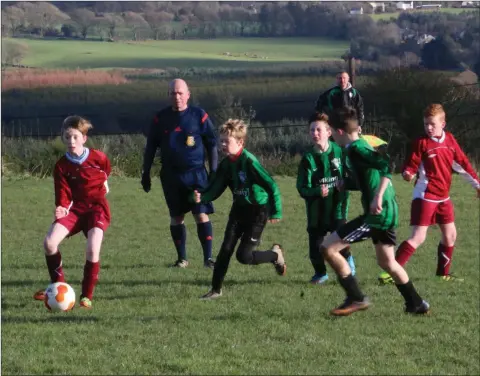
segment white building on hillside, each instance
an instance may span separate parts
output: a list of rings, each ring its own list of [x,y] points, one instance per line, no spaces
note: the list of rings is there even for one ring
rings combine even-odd
[[[377,9],[381,10],[381,12],[385,12],[385,3],[383,2],[368,2],[367,4],[371,6],[374,13]]]
[[[409,2],[400,2],[396,3],[396,8],[399,10],[405,10],[414,9],[413,1]]]

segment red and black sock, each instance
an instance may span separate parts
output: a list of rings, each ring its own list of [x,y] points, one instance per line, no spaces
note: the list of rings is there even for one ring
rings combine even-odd
[[[99,277],[98,278],[100,267],[100,262],[92,262],[87,260],[84,267],[84,275],[82,283],[82,297],[86,297],[92,301],[93,293]]]
[[[52,283],[61,282],[65,282],[63,270],[62,265],[62,257],[60,251],[58,250],[55,254],[51,255],[45,255],[48,270],[50,277]]]
[[[449,274],[453,252],[454,250],[454,246],[446,246],[440,243],[439,242],[438,249],[437,269],[436,274],[438,276],[445,276]]]

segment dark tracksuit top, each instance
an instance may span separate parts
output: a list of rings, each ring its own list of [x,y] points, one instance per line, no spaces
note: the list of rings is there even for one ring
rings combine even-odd
[[[213,125],[207,113],[199,107],[189,106],[185,111],[174,111],[171,106],[160,111],[156,114],[149,130],[144,156],[143,170],[145,174],[150,174],[150,170],[157,150],[160,146],[161,153],[162,169],[170,170],[173,173],[181,173],[187,171],[204,167],[205,159],[205,148],[208,155],[209,166],[210,172],[214,172],[218,164],[218,158],[217,143],[214,130]]]
[[[360,125],[363,125],[364,117],[364,107],[363,100],[359,92],[349,84],[349,85],[345,91],[340,86],[336,86],[322,93],[317,100],[316,107],[316,111],[325,113],[330,116],[335,110],[349,106],[355,108],[357,112]]]

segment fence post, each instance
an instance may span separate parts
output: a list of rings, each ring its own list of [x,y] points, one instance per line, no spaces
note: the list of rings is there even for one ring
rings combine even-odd
[[[356,74],[355,59],[354,57],[350,55],[348,59],[348,71],[350,78],[350,82],[352,86],[355,86]]]

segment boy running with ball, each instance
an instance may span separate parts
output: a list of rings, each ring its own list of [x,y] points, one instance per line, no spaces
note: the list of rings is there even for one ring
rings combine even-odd
[[[67,153],[55,164],[54,175],[55,199],[55,219],[44,241],[45,256],[51,283],[65,282],[65,277],[63,271],[62,256],[58,247],[61,242],[67,237],[72,236],[82,231],[87,239],[86,256],[80,301],[80,306],[88,309],[92,308],[92,301],[94,289],[96,285],[100,268],[99,259],[104,233],[110,225],[110,212],[109,205],[105,196],[109,192],[107,181],[111,171],[110,161],[103,152],[85,147],[88,130],[93,127],[89,121],[78,116],[70,116],[65,119],[62,128],[62,140],[67,147]],[[45,290],[39,290],[33,297],[37,300],[45,300]]]

